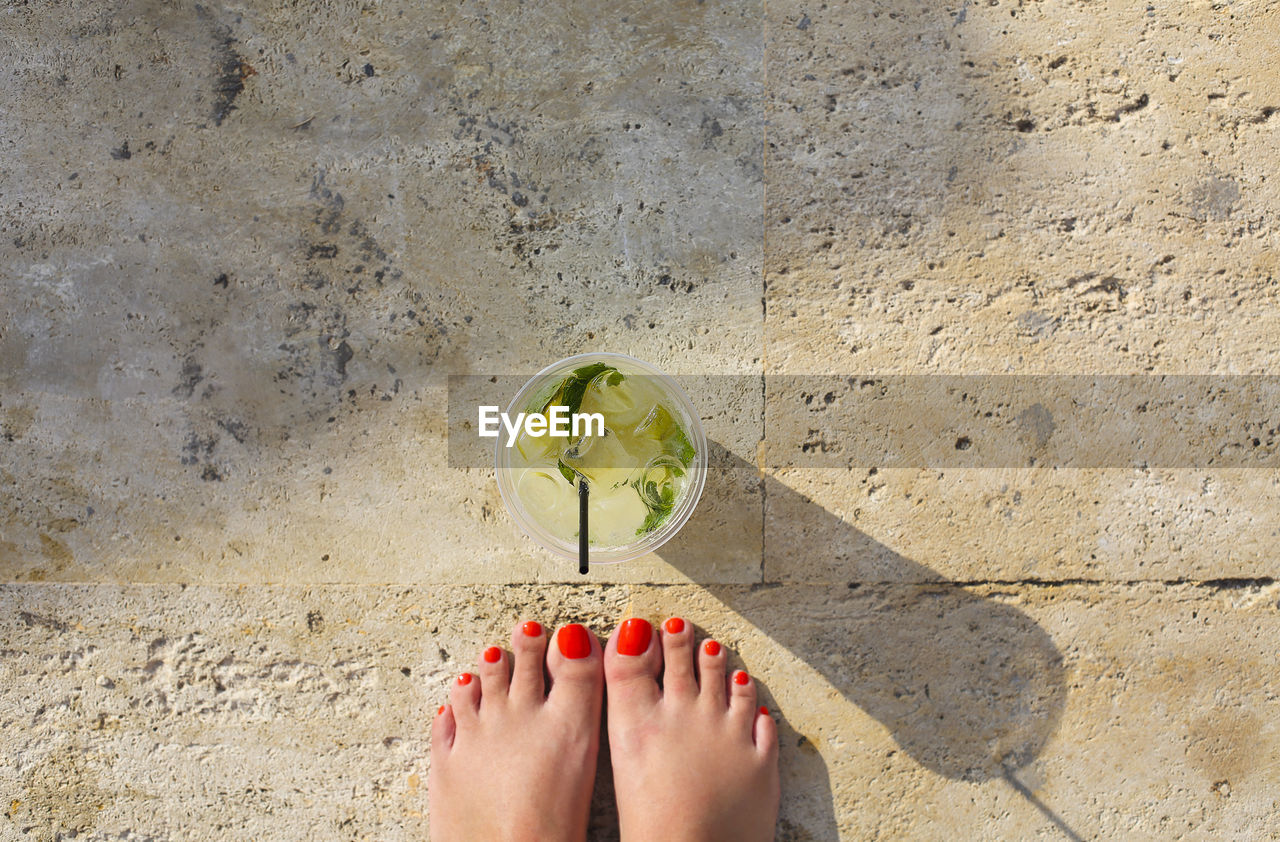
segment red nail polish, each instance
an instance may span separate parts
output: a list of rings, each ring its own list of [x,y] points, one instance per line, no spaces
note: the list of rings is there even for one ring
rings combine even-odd
[[[501,651],[496,647],[490,647],[484,651],[483,656],[484,660],[489,663],[497,663],[501,657]]]
[[[641,618],[632,617],[624,621],[621,625],[617,641],[617,650],[619,654],[631,656],[640,656],[648,649],[652,634],[652,628],[649,622]]]
[[[469,673],[461,673],[457,679],[457,683],[464,686],[470,684],[472,680],[472,675]]]
[[[523,634],[529,637],[539,637],[543,632],[541,624],[535,621],[527,621],[522,626],[522,630]]]
[[[749,680],[748,674],[744,671],[738,670],[740,671],[735,672],[733,680],[737,685],[746,685]]]
[[[707,655],[714,657],[720,653],[721,647],[717,641],[711,640],[707,640],[704,645],[704,649]]]
[[[759,709],[759,713],[762,715],[769,715],[769,709],[765,706],[761,706]]]
[[[570,659],[580,659],[589,656],[592,650],[590,636],[590,632],[583,626],[579,624],[572,624],[562,627],[557,635],[557,644],[562,655]]]
[[[683,631],[685,624],[681,618],[673,617],[666,621],[664,628],[668,634],[678,634]]]
[[[443,715],[445,711],[445,706],[441,705],[438,709],[437,714],[437,716]]]

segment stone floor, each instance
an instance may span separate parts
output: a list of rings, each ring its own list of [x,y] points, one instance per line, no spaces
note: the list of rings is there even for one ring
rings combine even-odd
[[[1247,459],[1186,439],[1214,458],[1132,463],[1009,459],[992,437],[948,427],[927,431],[948,453],[879,464],[839,452],[854,430],[840,396],[794,393],[799,374],[838,380],[906,375],[1269,375],[1280,361],[1280,177],[1280,3],[869,0],[865,2],[321,2],[306,4],[69,1],[10,5],[1,20],[0,140],[0,839],[423,839],[427,833],[425,721],[455,671],[520,617],[584,621],[604,635],[624,613],[689,616],[756,675],[783,728],[781,839],[1280,839],[1279,435],[1272,415],[1239,419]],[[659,553],[582,577],[514,532],[488,465],[450,458],[450,376],[528,373],[570,352],[621,350],[688,377],[712,442],[709,485],[693,521]],[[592,838],[614,839],[607,772],[600,774]],[[1019,409],[974,397],[973,423]],[[901,408],[882,416],[891,431],[922,422]],[[1046,414],[1037,447],[1070,420]]]

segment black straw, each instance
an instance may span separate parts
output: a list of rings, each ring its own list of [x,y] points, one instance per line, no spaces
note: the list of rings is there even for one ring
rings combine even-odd
[[[588,538],[588,501],[589,487],[585,478],[580,478],[579,486],[579,572],[584,575],[588,573],[589,563]]]

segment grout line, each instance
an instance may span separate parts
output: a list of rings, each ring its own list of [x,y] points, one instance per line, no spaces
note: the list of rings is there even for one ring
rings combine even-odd
[[[1276,577],[1265,576],[1201,579],[1188,578],[1111,580],[1074,578],[1057,580],[1024,579],[929,580],[891,581],[805,580],[765,582],[580,582],[576,580],[533,582],[482,582],[460,583],[412,582],[294,582],[247,583],[241,582],[139,582],[83,581],[0,582],[0,592],[5,590],[67,586],[76,587],[144,588],[149,587],[277,589],[314,588],[422,589],[516,587],[591,589],[635,588],[747,588],[758,590],[785,587],[827,587],[843,585],[849,590],[882,587],[950,587],[954,588],[995,587],[1022,587],[1043,589],[1065,587],[1139,587],[1149,585],[1188,586],[1217,591],[1272,587],[1278,583]]]
[[[767,0],[761,0],[762,15],[761,19],[762,99],[761,195],[762,199],[761,228],[761,315],[762,319],[761,344],[761,381],[760,388],[761,404],[760,435],[756,455],[761,505],[760,515],[761,537],[761,551],[759,569],[759,581],[764,584],[766,573],[765,567],[767,556],[766,548],[767,490],[764,480],[764,448],[767,437],[767,383],[765,375],[768,367],[767,286],[768,251],[767,247],[768,135],[769,120],[768,29]]]
[[[1189,585],[1206,589],[1225,590],[1268,587],[1277,583],[1273,577],[1229,577],[1225,578],[1201,579],[1182,578],[1164,579],[1140,579],[1118,580],[1074,578],[1055,580],[968,580],[942,581],[938,583],[963,587],[1002,586],[1023,586],[1037,588],[1080,586],[1138,586],[1150,584],[1157,584],[1165,586],[1176,586]]]

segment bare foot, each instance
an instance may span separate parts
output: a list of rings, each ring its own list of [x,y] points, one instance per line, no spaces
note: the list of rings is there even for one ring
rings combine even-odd
[[[487,842],[494,841],[581,842],[585,839],[599,743],[602,693],[601,646],[593,633],[577,623],[560,628],[549,651],[545,632],[538,622],[525,622],[514,630],[510,641],[515,663],[506,652],[494,646],[482,652],[476,674],[464,673],[453,682],[449,705],[441,707],[432,724],[430,769],[428,782],[431,837],[442,842]],[[550,689],[544,688],[544,661],[550,676]]]
[[[677,617],[666,621],[660,635],[643,619],[633,618],[624,621],[609,639],[605,653],[609,740],[622,840],[680,842],[754,842],[773,841],[780,797],[776,725],[765,709],[757,708],[756,687],[746,672],[738,671],[726,677],[726,653],[716,641],[705,641],[695,653],[692,627]]]

